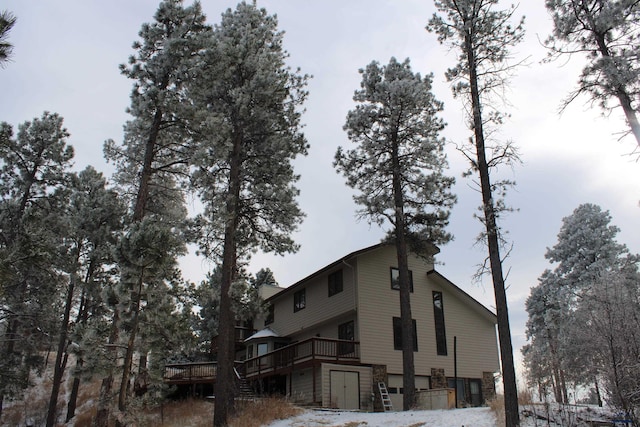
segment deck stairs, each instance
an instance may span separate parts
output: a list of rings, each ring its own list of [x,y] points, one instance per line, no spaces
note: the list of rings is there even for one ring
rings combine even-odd
[[[238,398],[242,400],[254,400],[258,397],[249,383],[234,367],[234,374],[235,372],[238,388]]]
[[[384,382],[379,382],[378,384],[378,388],[380,393],[382,404],[384,411],[384,412],[393,411],[393,407],[388,391]]]

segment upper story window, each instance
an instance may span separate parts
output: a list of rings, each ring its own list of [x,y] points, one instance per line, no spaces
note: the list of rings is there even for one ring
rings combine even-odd
[[[433,304],[435,328],[437,354],[446,356],[447,352],[446,333],[444,316],[443,297],[442,292],[438,291],[433,291]]]
[[[294,293],[294,312],[296,312],[305,308],[306,306],[306,296],[305,289],[300,290]]]
[[[343,270],[341,269],[328,275],[328,296],[330,297],[334,295],[343,291]]]
[[[398,290],[400,289],[399,276],[399,269],[395,267],[391,267],[390,270],[391,285],[391,289]],[[410,292],[413,292],[413,279],[412,272],[413,271],[409,270],[409,274]]]
[[[270,304],[267,309],[267,311],[265,319],[265,325],[268,325],[274,322],[275,313],[274,304]]]
[[[393,317],[393,324],[394,346],[394,350],[402,350],[402,342],[403,344],[402,335],[402,331],[401,318],[397,317]],[[413,331],[413,350],[418,352],[417,328],[415,319],[412,319]]]
[[[341,340],[354,341],[355,335],[354,321],[350,321],[345,323],[338,325],[338,339]],[[352,343],[339,342],[338,347],[338,354],[341,355],[352,353],[355,351],[355,345]]]

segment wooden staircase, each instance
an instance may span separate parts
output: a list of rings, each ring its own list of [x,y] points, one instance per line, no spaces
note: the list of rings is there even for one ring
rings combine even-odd
[[[248,401],[252,400],[256,400],[258,397],[249,383],[238,371],[235,367],[234,372],[236,376],[238,388],[238,392],[237,399]]]

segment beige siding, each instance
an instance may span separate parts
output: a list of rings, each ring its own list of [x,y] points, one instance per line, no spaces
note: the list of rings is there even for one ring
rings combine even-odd
[[[314,403],[313,382],[313,369],[303,369],[305,370],[294,371],[291,375],[291,384],[292,390],[289,390],[290,399],[294,402],[304,404]],[[316,383],[316,392],[315,397],[319,402],[321,398],[321,390],[320,369],[315,369]],[[287,387],[289,387],[289,383],[287,380]]]
[[[290,335],[292,342],[299,342],[314,337],[318,337],[334,339],[338,339],[338,328],[340,324],[354,320],[355,337],[354,341],[358,341],[357,331],[358,327],[356,314],[352,311],[351,312],[329,320],[324,323],[319,324],[303,329],[298,333]]]
[[[408,263],[413,275],[414,291],[411,295],[412,317],[416,320],[418,339],[418,352],[414,353],[416,375],[430,376],[431,368],[444,368],[446,376],[453,376],[453,337],[458,336],[458,375],[462,377],[481,378],[483,371],[498,371],[498,362],[495,326],[489,319],[470,307],[470,301],[460,297],[459,293],[445,283],[439,283],[426,273],[433,269],[433,264],[412,255]],[[358,260],[358,295],[359,301],[358,320],[362,363],[387,364],[387,372],[391,374],[402,374],[401,350],[394,350],[392,318],[400,316],[399,301],[399,292],[390,288],[390,267],[397,267],[395,248],[390,245],[360,256]],[[436,352],[432,296],[434,290],[442,291],[443,297],[448,356],[438,356]]]
[[[343,265],[343,291],[330,297],[328,295],[328,275],[330,271],[311,279],[302,286],[296,286],[296,288],[273,300],[275,308],[274,322],[269,326],[283,336],[295,336],[298,341],[302,337],[310,337],[319,334],[326,337],[337,337],[337,322],[332,336],[329,331],[333,326],[328,327],[326,323],[334,321],[338,317],[344,316],[355,311],[356,302],[354,284],[354,270],[347,265]],[[306,307],[294,313],[293,307],[294,293],[305,288]]]
[[[477,306],[470,305],[464,296],[443,281],[430,277],[429,281],[432,289],[443,293],[443,301],[446,331],[448,356],[437,356],[443,363],[435,368],[444,368],[446,376],[450,377],[454,375],[454,337],[457,337],[457,352],[458,376],[469,378],[482,378],[482,372],[495,372],[499,370],[497,337],[495,324],[484,315],[476,310]],[[433,324],[433,310],[430,305],[431,326],[431,339],[435,346],[435,328]]]
[[[358,313],[360,329],[361,357],[363,363],[380,364],[387,365],[388,373],[402,373],[401,351],[394,350],[392,318],[400,316],[399,297],[399,291],[390,288],[390,267],[397,267],[397,258],[394,246],[385,246],[375,251],[364,254],[358,259],[358,282],[359,309]],[[420,301],[424,300],[429,292],[426,282],[426,272],[432,269],[432,264],[426,262],[422,259],[411,257],[409,261],[409,267],[412,271],[414,287],[414,291],[411,295],[412,307],[412,317],[416,320],[418,336],[418,348],[420,352],[426,344],[422,338],[423,327],[428,321],[428,315],[425,311],[420,309]],[[427,368],[416,356],[416,374],[422,374]]]

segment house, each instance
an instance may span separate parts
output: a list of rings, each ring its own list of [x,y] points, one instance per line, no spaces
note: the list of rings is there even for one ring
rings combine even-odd
[[[267,289],[271,296],[267,297],[268,310],[264,318],[255,320],[253,325],[257,332],[244,341],[245,348],[238,353],[244,377],[260,392],[285,394],[298,402],[347,409],[380,409],[378,383],[384,381],[395,409],[402,407],[402,361],[397,260],[395,245],[378,244],[346,255],[289,287],[279,290]],[[432,259],[410,255],[409,262],[412,283],[411,304],[416,339],[414,343],[415,381],[417,390],[456,388],[458,401],[463,404],[477,406],[495,394],[494,374],[499,370],[495,315],[435,270]],[[434,246],[430,258],[440,251]]]

